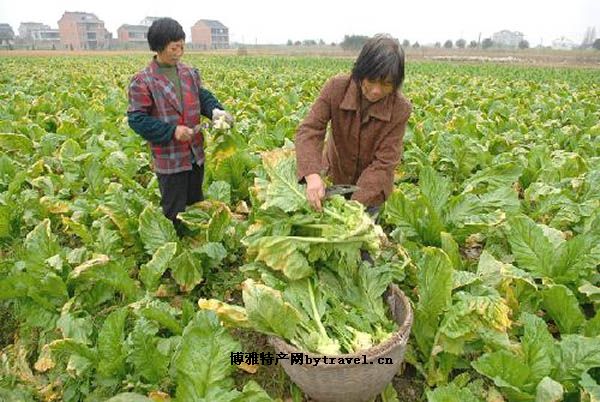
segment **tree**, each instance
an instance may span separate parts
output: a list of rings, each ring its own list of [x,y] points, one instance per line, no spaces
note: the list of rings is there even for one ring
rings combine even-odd
[[[485,38],[482,42],[482,47],[483,49],[487,49],[493,46],[494,44],[491,38]]]
[[[357,50],[361,48],[366,42],[369,38],[368,36],[356,35],[345,35],[343,40],[340,45],[341,45],[342,49],[347,50]]]
[[[420,45],[418,41],[417,41],[411,46],[414,48],[420,48]]]
[[[595,27],[588,27],[584,36],[584,38],[581,45],[582,48],[588,48],[592,46],[596,38],[596,32]]]
[[[461,48],[461,49],[465,48],[466,44],[466,40],[461,38],[456,41],[455,44],[457,48]]]
[[[293,41],[290,39],[288,39],[287,44],[287,46],[291,46],[293,45]]]
[[[528,49],[530,46],[528,41],[526,40],[521,40],[518,45],[518,48],[521,49]]]
[[[438,42],[435,42],[434,47],[437,48],[441,48],[441,44],[438,40]]]
[[[298,40],[294,42],[294,46],[299,46],[303,43],[301,42]]]
[[[445,48],[449,49],[453,47],[453,44],[451,40],[447,40],[444,44],[444,48]]]
[[[600,50],[600,39],[596,39],[593,44],[592,47],[597,50]]]
[[[470,48],[476,48],[478,47],[478,43],[476,41],[472,40],[472,42],[471,40],[468,46]]]
[[[319,44],[321,46],[325,45],[325,43],[323,39],[319,39],[318,45]]]
[[[402,43],[402,45],[405,49],[406,48],[410,47],[410,43],[409,40],[405,39],[404,39]]]

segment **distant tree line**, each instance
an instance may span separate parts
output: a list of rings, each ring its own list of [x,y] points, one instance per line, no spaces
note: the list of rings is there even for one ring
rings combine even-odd
[[[472,40],[468,42],[463,37],[453,41],[449,39],[444,42],[435,42],[434,47],[450,49],[454,48],[461,49],[469,48],[472,49],[478,48],[487,49],[501,46],[488,37],[478,41]],[[369,36],[361,35],[345,35],[343,41],[339,44],[342,49],[347,50],[359,50],[369,38]],[[587,29],[582,43],[579,47],[584,49],[589,48],[600,50],[600,39],[596,39],[596,33],[595,28],[591,27]],[[286,42],[288,46],[308,46],[325,45],[325,43],[321,38],[318,42],[313,40],[294,41],[290,39]],[[401,41],[403,48],[420,48],[422,45],[417,41],[411,43],[407,38]],[[530,43],[524,39],[519,41],[517,47],[520,49],[526,49],[530,48]],[[331,46],[337,45],[332,42]]]

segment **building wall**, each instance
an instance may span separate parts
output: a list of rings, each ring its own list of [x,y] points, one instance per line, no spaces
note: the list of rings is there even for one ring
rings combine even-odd
[[[214,28],[209,26],[200,20],[199,22],[192,27],[192,43],[193,47],[205,49],[214,49],[229,48],[229,37],[228,28]]]
[[[519,43],[524,37],[524,35],[518,32],[502,31],[494,34],[493,35],[492,39],[495,44],[502,46],[513,47],[517,47]]]
[[[196,24],[191,28],[192,36],[192,44],[194,47],[198,47],[202,48],[207,49],[211,48],[212,43],[211,38],[211,28],[203,24]]]
[[[103,49],[108,47],[109,41],[108,32],[104,27],[103,21],[94,20],[82,21],[79,15],[63,16],[59,22],[59,29],[60,33],[61,47],[67,49],[73,48],[73,50]]]
[[[222,48],[229,48],[229,40],[228,29],[218,28],[213,28],[211,31],[211,47],[219,49]]]
[[[145,32],[135,28],[125,27],[120,27],[117,31],[118,39],[121,44],[129,43],[130,44],[136,44],[147,45],[147,28]]]

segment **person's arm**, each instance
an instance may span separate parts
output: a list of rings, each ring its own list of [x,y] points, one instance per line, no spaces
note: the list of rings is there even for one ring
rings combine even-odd
[[[220,103],[212,93],[208,90],[203,87],[200,88],[199,96],[201,107],[201,114],[209,119],[213,119],[213,110],[216,109],[220,110],[224,110],[223,106]]]
[[[131,82],[128,90],[129,106],[127,112],[129,126],[139,135],[151,143],[165,144],[171,141],[176,129],[175,125],[166,123],[150,115],[150,111],[153,105],[153,100],[149,90],[145,82],[140,77],[134,77]]]
[[[176,126],[164,122],[141,111],[135,112],[128,112],[128,124],[135,132],[149,142],[157,144],[166,144],[171,141],[175,132]]]
[[[327,125],[331,118],[331,93],[333,84],[333,80],[329,80],[325,85],[321,91],[319,96],[312,106],[310,111],[298,128],[295,139],[297,166],[297,177],[300,182],[307,176],[320,173],[322,169],[322,158],[323,148]]]
[[[403,139],[411,109],[409,106],[408,109],[401,119],[381,141],[375,152],[374,159],[368,167],[361,174],[356,184],[359,189],[353,194],[352,199],[360,202],[367,207],[377,206],[383,203],[387,198],[393,189],[394,175],[394,171],[402,156],[403,150]]]

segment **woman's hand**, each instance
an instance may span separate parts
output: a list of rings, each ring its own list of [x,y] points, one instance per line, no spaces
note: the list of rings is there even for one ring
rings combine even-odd
[[[325,185],[319,174],[311,174],[304,177],[307,184],[306,191],[306,196],[310,205],[318,211],[322,211],[322,204],[321,202],[325,195]]]
[[[182,142],[188,142],[192,140],[194,132],[191,128],[185,126],[179,125],[176,128],[174,135],[175,139]]]

